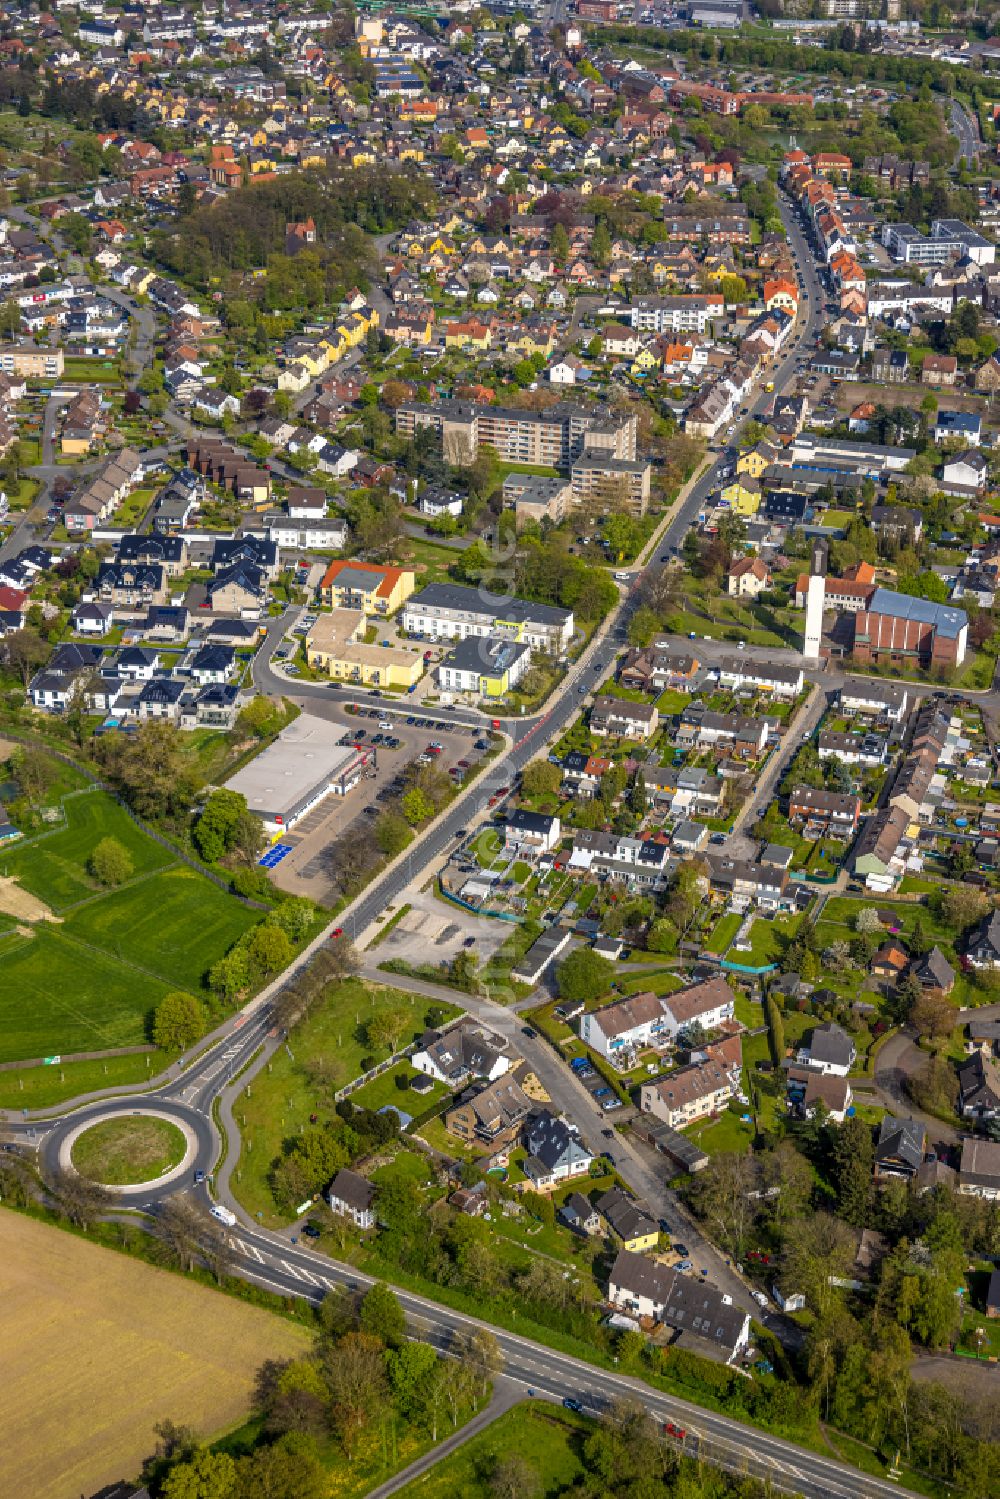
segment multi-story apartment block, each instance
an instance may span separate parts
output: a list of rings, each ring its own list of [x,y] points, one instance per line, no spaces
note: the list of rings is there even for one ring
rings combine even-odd
[[[722,294],[692,294],[640,299],[628,309],[628,318],[631,327],[641,332],[695,332],[703,334],[710,319],[724,316],[725,306]]]
[[[586,453],[631,461],[636,459],[637,419],[599,407],[587,408],[562,402],[544,411],[485,406],[461,401],[447,401],[430,404],[406,403],[396,410],[396,431],[403,436],[411,436],[420,428],[429,427],[441,436],[444,456],[448,462],[461,466],[474,460],[482,443],[492,446],[502,462],[568,470],[575,459]]]
[[[64,357],[61,349],[47,349],[28,344],[0,346],[0,373],[38,379],[59,379],[64,374]]]
[[[437,581],[406,599],[401,620],[407,633],[438,639],[464,639],[475,636],[496,636],[524,642],[533,648],[559,654],[565,651],[573,637],[574,619],[572,612],[558,607],[530,602],[515,597],[505,598],[489,594],[488,590]]]

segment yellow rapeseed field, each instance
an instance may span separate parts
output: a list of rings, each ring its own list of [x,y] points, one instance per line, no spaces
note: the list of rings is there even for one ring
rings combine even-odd
[[[308,1333],[274,1315],[0,1207],[0,1304],[3,1308],[0,1363],[3,1370],[4,1432],[0,1477],[0,1499],[75,1499],[117,1479],[136,1477],[142,1461],[155,1447],[154,1425],[167,1417],[207,1437],[239,1422],[248,1409],[256,1371],[266,1359],[295,1356],[308,1347]]]

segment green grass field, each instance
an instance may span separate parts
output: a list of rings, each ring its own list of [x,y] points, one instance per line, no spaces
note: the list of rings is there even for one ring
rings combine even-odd
[[[0,924],[0,1060],[9,1061],[135,1045],[147,1040],[149,1015],[166,992],[180,988],[203,994],[206,971],[260,916],[184,864],[132,822],[110,795],[90,791],[64,800],[65,825],[5,851],[2,870],[64,919],[34,924],[32,936],[4,935]],[[106,891],[86,870],[94,845],[111,835],[127,849],[135,871],[128,884]],[[25,1106],[58,1101],[67,1091],[56,1089],[51,1068],[41,1077],[0,1075],[0,1096],[16,1093]],[[144,1058],[128,1058],[124,1077],[102,1075],[96,1086],[141,1079],[147,1072]],[[159,1057],[155,1071],[168,1060]]]
[[[240,1098],[237,1112],[244,1145],[234,1181],[235,1194],[250,1212],[263,1214],[263,1223],[272,1227],[288,1220],[276,1210],[268,1182],[268,1174],[285,1140],[303,1129],[314,1112],[325,1118],[332,1110],[329,1094],[310,1076],[306,1065],[321,1059],[332,1062],[337,1087],[362,1073],[361,1058],[370,1052],[365,1035],[365,1023],[380,1012],[397,1009],[405,1011],[410,1021],[402,1037],[403,1044],[421,1035],[431,1001],[388,987],[352,979],[331,988],[319,1008],[291,1033],[288,1048],[277,1051],[265,1071],[252,1082],[249,1097]],[[407,1112],[420,1112],[406,1105],[416,1097],[402,1092],[397,1094]],[[358,1101],[367,1103],[369,1098],[358,1095]],[[457,1004],[451,1013],[460,1013]]]
[[[164,994],[177,985],[148,976],[119,961],[115,955],[87,947],[68,938],[59,927],[38,927],[34,936],[14,943],[5,942],[0,960],[0,1062],[61,1053],[65,1054],[139,1044],[145,1041],[148,1016]]]
[[[92,1180],[111,1186],[136,1184],[155,1180],[180,1163],[184,1157],[188,1142],[181,1130],[168,1120],[146,1116],[106,1119],[94,1125],[77,1138],[72,1149],[72,1162],[78,1172]]]
[[[79,909],[64,924],[67,934],[118,956],[127,963],[196,993],[203,989],[206,971],[247,929],[259,920],[259,913],[247,908],[189,868],[179,866],[151,875],[147,880],[121,888]]]
[[[538,1476],[537,1493],[546,1496],[570,1492],[586,1473],[578,1451],[590,1423],[552,1406],[539,1403],[533,1406],[520,1406],[503,1415],[482,1432],[400,1491],[404,1499],[480,1499],[485,1499],[493,1492],[490,1481],[499,1460],[515,1451]]]
[[[414,1117],[449,1095],[450,1090],[443,1084],[434,1081],[432,1089],[426,1093],[422,1094],[399,1088],[396,1084],[397,1077],[404,1076],[410,1078],[417,1076],[408,1063],[404,1062],[373,1079],[351,1096],[351,1102],[375,1112],[384,1106],[390,1105]]]
[[[99,790],[68,798],[64,804],[67,825],[58,831],[46,834],[4,852],[2,862],[4,873],[16,877],[21,885],[58,912],[103,890],[100,884],[87,873],[86,864],[94,848],[104,836],[112,836],[127,849],[136,876],[159,869],[172,862],[171,855],[136,826],[113,798]]]
[[[145,1051],[86,1061],[68,1061],[56,1066],[37,1065],[32,1067],[16,1068],[0,1072],[0,1109],[44,1108],[84,1093],[145,1081],[161,1072],[176,1059],[176,1053],[167,1054],[159,1051]]]

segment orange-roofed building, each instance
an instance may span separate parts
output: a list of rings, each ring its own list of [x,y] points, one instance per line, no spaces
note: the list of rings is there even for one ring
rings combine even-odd
[[[794,149],[785,153],[783,157],[783,165],[786,170],[790,170],[792,167],[805,165],[807,167],[810,163],[810,158],[807,152],[800,149]]]
[[[794,316],[798,306],[799,290],[794,279],[786,277],[778,277],[765,281],[763,291],[765,306],[768,311],[779,308]]]
[[[858,561],[844,570],[843,575],[845,580],[855,582],[866,586],[874,583],[876,575],[876,569],[874,565],[866,561]]]
[[[850,175],[853,165],[849,157],[840,153],[820,152],[813,159],[813,169],[818,175],[838,178]]]
[[[843,290],[864,290],[866,286],[866,277],[864,269],[855,257],[846,251],[842,251],[833,256],[830,262],[830,270],[838,286]]]
[[[371,564],[350,560],[331,562],[320,586],[322,601],[331,608],[360,610],[367,615],[388,616],[395,613],[415,589],[415,574],[412,570]]]

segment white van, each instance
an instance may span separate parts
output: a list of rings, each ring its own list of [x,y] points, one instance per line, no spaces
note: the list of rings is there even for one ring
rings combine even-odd
[[[210,1211],[212,1216],[225,1225],[231,1228],[235,1226],[237,1222],[236,1215],[228,1208],[220,1204],[215,1204]]]

